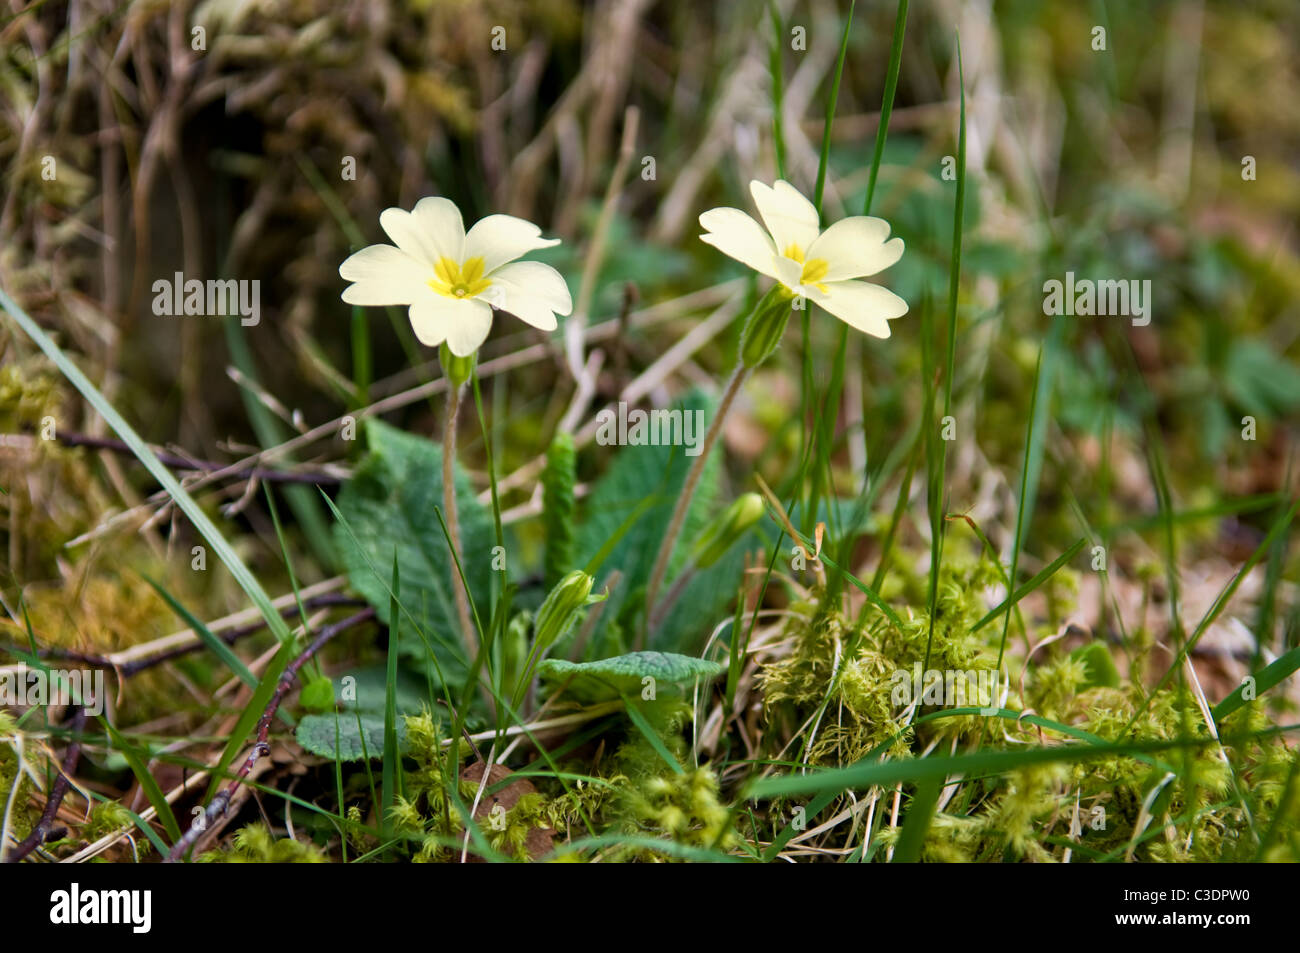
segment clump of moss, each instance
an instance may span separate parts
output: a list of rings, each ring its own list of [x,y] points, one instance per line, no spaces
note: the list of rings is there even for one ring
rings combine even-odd
[[[462,746],[443,747],[439,725],[428,711],[405,719],[409,756],[415,764],[404,773],[404,796],[399,796],[391,814],[395,831],[415,846],[412,858],[415,862],[435,862],[455,859],[461,852],[465,827],[461,814],[449,796],[448,778],[455,778],[456,795],[467,809],[479,794],[482,773],[467,778],[460,768]],[[603,796],[598,787],[585,784],[556,795],[533,790],[531,782],[521,781],[499,813],[492,813],[481,800],[478,819],[479,827],[491,848],[517,860],[538,859],[549,847],[550,832],[564,834],[583,812],[596,807]],[[488,789],[509,775],[502,769],[499,779],[494,771]]]
[[[966,815],[935,813],[921,849],[921,860],[954,863],[1005,861],[1049,862],[1056,859],[1043,844],[1043,837],[1057,824],[1069,824],[1069,819],[1062,805],[1068,773],[1062,765],[1039,765],[1011,772],[1006,777],[989,781],[977,809]],[[881,846],[895,846],[901,832],[901,827],[884,827],[878,835]]]
[[[26,429],[39,429],[44,417],[56,415],[61,398],[56,375],[49,371],[34,369],[31,361],[16,361],[0,366],[0,424],[6,431],[17,432]]]
[[[118,801],[110,800],[96,802],[91,809],[90,818],[80,831],[82,840],[93,842],[104,836],[125,830],[129,831],[134,829],[134,823],[131,811]],[[152,851],[152,842],[146,837],[132,837],[135,852],[139,857]]]
[[[275,838],[263,824],[255,823],[242,828],[235,834],[229,847],[206,852],[196,858],[203,863],[324,863],[328,861],[323,852],[315,846],[302,843],[291,838]]]
[[[1294,754],[1276,737],[1226,751],[1211,743],[1166,752],[1157,758],[1120,755],[1073,765],[1043,765],[997,777],[965,781],[932,820],[920,856],[933,861],[1053,861],[1077,845],[1073,859],[1113,856],[1163,862],[1289,857],[1300,842],[1300,780],[1291,776]],[[958,674],[955,685],[995,668],[1002,627],[973,627],[987,613],[988,593],[1002,578],[985,554],[976,559],[952,553],[941,567],[933,620],[925,609],[910,608],[899,625],[872,608],[854,625],[836,607],[813,601],[793,604],[785,629],[789,653],[761,666],[758,681],[774,736],[799,746],[796,756],[813,764],[842,765],[868,756],[901,758],[948,752],[967,742],[986,746],[1000,736],[1023,743],[1044,743],[1039,727],[973,715],[946,715],[914,726],[914,719],[941,711],[924,692],[920,700],[890,696],[892,679],[917,667]],[[1113,664],[1099,680],[1085,654],[1068,652],[1063,641],[1036,655],[1022,683],[1002,687],[996,704],[1080,728],[1104,742],[1211,739],[1197,700],[1185,689],[1170,685],[1149,698],[1140,676],[1153,643],[1150,632],[1131,632],[1129,676],[1122,680]],[[1033,642],[1055,632],[1073,609],[1078,579],[1065,569],[1040,589],[1045,618],[1029,624]],[[928,604],[924,577],[900,560],[884,598],[893,603]],[[1269,729],[1268,716],[1252,705],[1220,726],[1221,736]],[[885,824],[873,835],[876,849],[896,843],[900,829]],[[781,802],[772,803],[772,818],[785,817]],[[941,705],[962,704],[946,697]]]
[[[725,849],[736,844],[737,838],[729,823],[729,812],[719,799],[719,788],[716,776],[710,768],[704,766],[677,773],[649,776],[636,783],[628,783],[621,797],[626,826],[636,833],[651,836],[665,836],[680,844],[697,847]]]
[[[793,604],[786,632],[793,640],[789,655],[763,665],[758,676],[768,718],[790,731],[806,726],[812,740],[804,745],[810,764],[848,764],[882,748],[892,757],[907,756],[915,739],[909,712],[913,668],[952,672],[962,698],[976,698],[977,692],[971,676],[994,671],[997,654],[972,627],[985,614],[984,593],[997,579],[996,570],[987,560],[951,559],[941,570],[932,627],[926,610],[912,610],[899,626],[875,609],[868,613],[862,625],[848,623],[838,611],[812,603]],[[980,718],[959,716],[925,727],[925,737],[963,737],[979,729]],[[904,699],[895,690],[902,681],[908,684]],[[923,705],[910,715],[922,714]],[[925,598],[919,587],[915,595]]]
[[[39,820],[40,813],[33,805],[30,799],[35,787],[21,765],[17,738],[19,730],[12,716],[0,711],[0,819],[9,804],[9,832],[20,841],[26,837]]]
[[[804,602],[791,607],[794,614],[786,629],[794,638],[790,655],[761,667],[758,678],[763,694],[765,712],[771,720],[794,730],[822,705],[835,714],[819,727],[806,756],[813,764],[838,764],[856,760],[881,744],[888,744],[893,755],[905,755],[911,735],[891,701],[891,677],[898,666],[877,649],[874,637],[864,630],[850,630],[837,614],[816,614],[815,606]]]
[[[709,766],[690,767],[689,751],[682,734],[692,715],[692,706],[681,698],[665,695],[640,708],[659,743],[679,765],[688,766],[680,773],[670,767],[657,747],[645,733],[632,725],[613,758],[614,770],[608,778],[615,792],[607,815],[627,835],[669,839],[683,845],[708,849],[728,849],[738,840],[731,826],[729,811],[720,799],[717,776]],[[615,859],[663,860],[663,855],[650,849],[630,848],[615,852]]]

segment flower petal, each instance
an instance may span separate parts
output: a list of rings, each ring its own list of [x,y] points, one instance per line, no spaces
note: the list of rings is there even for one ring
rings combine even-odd
[[[803,267],[800,263],[785,257],[777,257],[774,263],[777,280],[789,290],[795,294],[807,295],[807,290],[802,287],[800,279],[802,275]]]
[[[733,208],[722,207],[712,209],[699,216],[699,223],[708,233],[700,236],[701,240],[760,273],[774,278],[778,277],[775,263],[776,251],[771,238],[760,224],[743,211]]]
[[[883,219],[863,216],[853,216],[835,223],[819,236],[806,251],[807,258],[825,260],[829,266],[823,281],[840,281],[873,275],[896,263],[903,254],[904,244],[901,238],[888,239],[891,225]]]
[[[429,289],[426,283],[431,274],[427,268],[396,247],[380,244],[366,247],[349,256],[339,267],[340,276],[353,283],[343,291],[342,298],[347,303],[358,305],[392,305],[409,304],[420,299]]]
[[[517,217],[501,214],[495,214],[484,217],[471,227],[465,238],[464,258],[482,257],[484,261],[484,271],[489,273],[533,250],[559,245],[560,239],[541,239],[541,230],[537,225]]]
[[[790,245],[796,245],[804,254],[819,235],[819,219],[815,207],[802,194],[786,181],[778,179],[772,188],[755,179],[750,185],[751,193],[766,226],[776,243],[776,249],[779,254],[785,254]]]
[[[380,216],[381,227],[399,248],[417,261],[432,268],[440,258],[448,258],[458,264],[462,263],[465,238],[463,223],[459,209],[450,200],[439,197],[427,197],[419,201],[411,213],[397,207],[386,209]]]
[[[491,285],[479,298],[508,312],[542,331],[553,331],[558,325],[556,314],[569,315],[573,306],[569,289],[560,273],[550,266],[538,262],[522,261],[503,266],[490,275]]]
[[[452,353],[458,357],[467,357],[480,347],[489,333],[492,322],[492,310],[486,303],[477,299],[461,299],[442,296],[432,292],[410,306],[409,315],[416,336],[425,346],[436,347],[445,341]]]
[[[843,281],[827,284],[827,292],[812,290],[808,296],[809,300],[854,328],[876,337],[887,338],[891,335],[887,321],[903,316],[908,310],[908,303],[896,294],[878,285],[860,281]]]

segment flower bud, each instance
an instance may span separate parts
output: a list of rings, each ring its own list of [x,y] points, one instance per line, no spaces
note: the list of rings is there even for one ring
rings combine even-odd
[[[475,366],[477,354],[472,354],[466,357],[459,357],[453,354],[445,342],[439,346],[439,359],[444,375],[453,387],[458,388],[469,380]]]
[[[771,355],[782,339],[790,316],[792,296],[778,283],[757,304],[742,329],[740,346],[742,362],[746,368],[752,369],[758,366]]]
[[[565,635],[577,621],[583,607],[606,599],[606,594],[590,595],[595,579],[580,569],[567,574],[549,593],[538,611],[535,622],[534,652],[539,654]]]
[[[691,559],[698,568],[706,568],[717,562],[764,514],[764,503],[760,494],[751,492],[739,497],[714,521],[699,535],[691,550]]]

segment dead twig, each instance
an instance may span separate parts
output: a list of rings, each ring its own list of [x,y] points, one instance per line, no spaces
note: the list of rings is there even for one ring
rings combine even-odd
[[[70,728],[72,735],[59,775],[52,785],[46,806],[39,821],[29,834],[14,850],[4,857],[4,863],[18,863],[44,842],[51,831],[60,806],[71,784],[71,775],[75,772],[81,753],[81,736],[86,720],[86,712],[84,706],[77,706]]]
[[[269,752],[269,729],[281,702],[293,684],[301,667],[327,643],[341,632],[375,618],[375,609],[368,608],[326,628],[294,659],[287,665],[279,680],[278,684],[259,721],[255,742],[239,771],[226,788],[217,794],[204,812],[196,817],[192,825],[173,847],[164,862],[173,863],[179,861],[190,848],[226,811],[234,794],[260,758]]]

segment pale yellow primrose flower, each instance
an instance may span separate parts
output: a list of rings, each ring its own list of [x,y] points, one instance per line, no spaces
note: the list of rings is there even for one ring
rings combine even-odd
[[[816,208],[788,182],[778,179],[772,188],[757,180],[750,182],[751,193],[764,225],[739,209],[723,207],[707,211],[698,218],[706,233],[700,239],[758,272],[776,280],[792,295],[802,296],[854,328],[882,339],[890,336],[888,321],[903,316],[909,309],[903,298],[880,286],[855,279],[873,275],[899,261],[905,246],[900,238],[889,239],[890,223],[880,218],[861,216],[848,217],[821,231]]]
[[[480,220],[466,233],[459,208],[447,198],[428,197],[419,201],[412,212],[389,207],[380,215],[380,225],[395,245],[371,245],[351,255],[339,267],[340,276],[353,283],[341,295],[346,303],[367,306],[407,305],[414,332],[422,344],[436,348],[445,341],[454,356],[469,357],[482,345],[491,328],[494,307],[503,309],[543,332],[557,328],[556,314],[567,315],[572,311],[571,295],[563,278],[553,267],[537,262],[515,260],[531,251],[560,244],[558,239],[542,239],[540,227],[516,217],[496,213]]]

